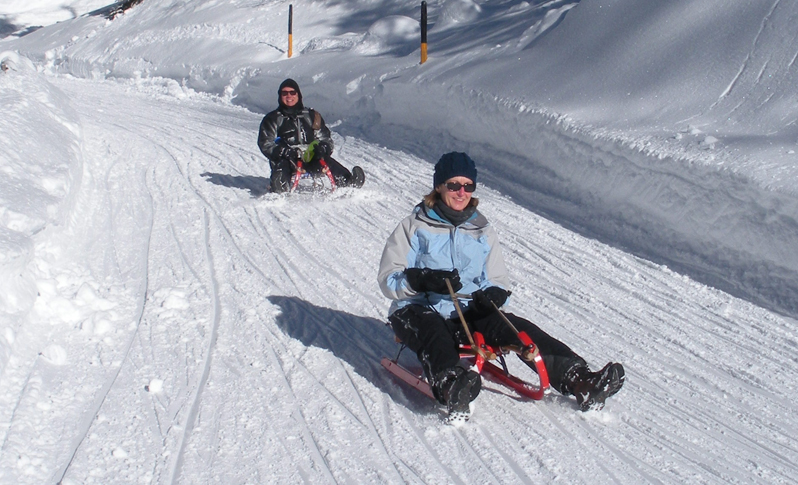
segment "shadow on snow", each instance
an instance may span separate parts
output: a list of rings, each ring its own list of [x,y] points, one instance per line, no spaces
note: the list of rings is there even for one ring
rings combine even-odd
[[[271,296],[267,299],[283,311],[276,318],[277,326],[289,336],[300,341],[306,346],[313,346],[331,351],[336,357],[352,366],[355,372],[369,381],[395,401],[405,406],[413,412],[433,411],[437,405],[427,397],[394,379],[380,364],[381,357],[394,358],[399,348],[395,342],[393,332],[386,326],[384,321],[317,306],[299,298],[290,296]],[[413,352],[406,349],[402,354],[400,362],[411,368],[421,368]]]
[[[222,186],[242,189],[250,192],[251,197],[256,198],[270,192],[270,178],[254,176],[237,176],[225,174],[205,172],[200,175],[211,183]]]

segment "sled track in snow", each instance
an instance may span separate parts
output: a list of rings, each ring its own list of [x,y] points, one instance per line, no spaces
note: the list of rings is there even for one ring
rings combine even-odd
[[[206,211],[204,217],[205,238],[207,265],[210,276],[212,290],[213,310],[213,320],[210,338],[202,367],[202,373],[192,400],[186,423],[180,438],[178,451],[169,474],[172,483],[177,483],[179,479],[187,440],[195,424],[203,392],[206,385],[211,368],[213,355],[217,340],[221,316],[221,307],[219,299],[219,290],[214,268],[214,264],[209,235],[210,231],[210,225],[208,216]]]

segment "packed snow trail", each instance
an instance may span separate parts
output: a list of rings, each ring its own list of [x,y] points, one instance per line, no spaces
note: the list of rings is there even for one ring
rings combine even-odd
[[[383,322],[388,305],[374,281],[382,248],[389,233],[430,188],[431,164],[411,156],[336,134],[336,157],[348,167],[362,165],[368,177],[363,190],[342,189],[328,196],[267,194],[268,168],[255,143],[260,115],[203,97],[175,98],[156,87],[58,78],[52,81],[70,97],[82,120],[86,174],[73,216],[85,221],[86,231],[63,243],[97,250],[74,254],[73,264],[86,266],[83,275],[118,286],[115,301],[126,322],[99,342],[89,343],[77,323],[54,335],[74,365],[47,369],[22,349],[7,372],[29,373],[28,384],[17,388],[15,411],[4,431],[0,478],[11,483],[134,483],[506,483],[563,481],[567,483],[790,483],[798,470],[798,415],[792,402],[798,380],[796,322],[569,231],[480,185],[480,207],[498,229],[514,286],[509,310],[527,317],[570,345],[596,367],[615,359],[627,367],[627,384],[601,412],[579,413],[574,400],[554,393],[540,403],[522,399],[497,384],[486,382],[470,422],[462,429],[445,426],[438,405],[391,378],[378,362],[398,349]],[[24,441],[31,427],[61,435],[45,443]],[[78,383],[76,396],[58,393],[56,374]],[[510,369],[531,380],[532,372],[513,359]],[[408,351],[402,362],[418,366]]]

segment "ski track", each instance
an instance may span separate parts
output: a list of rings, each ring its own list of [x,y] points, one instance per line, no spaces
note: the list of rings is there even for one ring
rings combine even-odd
[[[499,231],[514,287],[509,310],[527,317],[570,345],[596,368],[613,358],[626,364],[627,384],[602,412],[578,413],[574,402],[554,392],[536,404],[486,380],[472,419],[463,429],[444,426],[438,406],[392,379],[379,365],[379,357],[396,353],[390,331],[383,326],[388,303],[379,293],[375,277],[384,240],[428,190],[433,167],[414,157],[334,133],[337,157],[348,167],[363,165],[367,175],[365,188],[320,196],[309,193],[253,197],[248,188],[268,181],[268,165],[255,147],[259,115],[197,96],[181,100],[112,83],[56,79],[55,83],[73,98],[84,123],[92,161],[107,158],[107,168],[92,166],[107,192],[94,211],[109,214],[95,223],[107,227],[107,262],[95,265],[139,285],[138,323],[126,333],[129,343],[104,381],[91,373],[97,393],[72,435],[66,437],[48,476],[79,484],[142,480],[157,483],[260,482],[303,483],[503,483],[564,481],[570,483],[790,483],[797,467],[798,449],[792,437],[797,416],[788,397],[796,390],[795,323],[643,260],[570,232],[481,186],[481,207]],[[27,417],[36,390],[22,385],[3,443],[3,455],[20,454],[25,445],[14,438],[14,425]],[[149,236],[129,249],[124,244],[136,204],[150,205]],[[202,174],[233,174],[242,186],[225,186]],[[510,370],[530,380],[527,367],[509,358]],[[133,261],[139,252],[139,278],[118,260]],[[143,390],[154,377],[163,381],[162,393]],[[115,178],[120,173],[147,174],[146,181]],[[124,182],[131,185],[123,200],[112,191]],[[42,475],[19,476],[18,483],[37,483]],[[38,367],[29,359],[28,380]]]

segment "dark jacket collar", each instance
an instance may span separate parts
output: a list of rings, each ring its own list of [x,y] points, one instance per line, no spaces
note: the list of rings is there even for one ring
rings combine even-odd
[[[418,215],[428,223],[434,225],[460,227],[471,229],[478,229],[490,225],[486,217],[480,212],[476,208],[472,208],[474,211],[465,222],[457,225],[440,214],[433,208],[429,208],[422,202],[417,205],[415,210]]]

